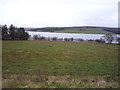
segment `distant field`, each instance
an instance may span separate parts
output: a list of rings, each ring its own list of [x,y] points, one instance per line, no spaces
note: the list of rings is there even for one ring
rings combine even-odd
[[[76,29],[72,28],[74,29],[70,29],[60,30],[54,30],[56,29],[52,30],[45,31],[43,30],[44,31],[37,29],[39,30],[34,30],[32,31],[43,32],[52,32],[65,33],[77,33],[90,34],[112,34],[112,32],[106,31],[104,29],[98,28],[83,28],[85,29],[81,28],[83,29],[77,29],[79,28]]]
[[[84,30],[79,31],[81,30],[57,30],[53,32],[66,33],[78,33],[91,34],[111,34],[111,32],[106,31],[102,29],[93,29],[89,28],[88,30],[88,28]]]
[[[118,69],[118,45],[102,44],[86,43],[82,42],[76,43],[78,42],[59,42],[39,41],[3,41],[3,59],[2,63],[3,67],[3,86],[6,87],[57,87],[61,88],[72,87],[92,88],[97,87],[118,87],[117,80],[116,82],[117,79],[110,76],[119,76]],[[41,78],[40,80],[41,76],[45,78],[45,80],[42,79],[45,83],[46,84],[41,83]],[[106,82],[102,82],[100,83],[100,80],[106,80]],[[104,85],[100,86],[97,84],[99,83]],[[91,86],[92,81],[90,80],[94,80],[92,85]],[[64,84],[62,80],[66,80],[64,82]]]

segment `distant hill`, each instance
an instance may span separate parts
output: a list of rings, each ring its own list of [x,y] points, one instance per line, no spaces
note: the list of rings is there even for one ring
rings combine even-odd
[[[33,31],[48,32],[54,32],[69,33],[88,33],[93,34],[91,33],[96,34],[106,34],[111,33],[120,34],[120,30],[118,30],[118,28],[104,27],[90,26],[75,26],[71,27],[52,27],[38,28],[27,28],[25,29],[29,31]]]

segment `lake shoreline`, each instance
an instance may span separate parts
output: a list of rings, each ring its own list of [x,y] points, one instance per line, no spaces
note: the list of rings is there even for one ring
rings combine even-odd
[[[77,42],[82,41],[87,41],[94,42],[96,40],[104,40],[104,36],[107,34],[86,34],[72,33],[61,33],[47,32],[41,32],[27,31],[28,32],[30,36],[29,40],[35,40],[34,37],[36,34],[37,36],[35,37],[39,37],[43,39],[42,40],[44,39],[45,40],[53,41],[53,39],[59,41],[73,41]],[[116,44],[119,43],[115,40],[114,40],[111,42]],[[114,35],[116,37],[120,37],[120,35],[116,34],[111,34]]]

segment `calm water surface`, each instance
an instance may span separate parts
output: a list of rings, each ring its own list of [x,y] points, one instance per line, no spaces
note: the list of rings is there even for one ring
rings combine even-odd
[[[31,37],[34,35],[39,35],[47,38],[48,37],[53,38],[51,37],[64,38],[62,39],[66,38],[70,38],[79,39],[88,40],[92,39],[93,40],[100,39],[104,38],[102,37],[106,35],[104,34],[86,34],[72,33],[61,33],[47,32],[40,32],[28,31],[29,35],[31,35]],[[115,40],[111,43],[117,43],[117,41]],[[120,37],[120,35],[118,35],[116,34],[117,37]]]
[[[46,37],[51,37],[64,38],[70,38],[79,39],[80,38],[85,40],[88,39],[94,39],[92,40],[96,39],[100,39],[103,35],[104,37],[104,34],[83,34],[69,33],[60,33],[46,32],[38,32],[28,31],[28,32],[31,36],[36,35],[38,35]]]

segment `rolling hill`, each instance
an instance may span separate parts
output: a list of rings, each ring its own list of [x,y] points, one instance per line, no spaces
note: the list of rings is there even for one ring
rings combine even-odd
[[[28,28],[25,30],[31,31],[46,32],[52,32],[67,33],[78,33],[93,34],[110,34],[115,33],[116,34],[120,34],[120,30],[117,28],[106,27],[102,27],[88,26],[83,26],[79,27],[75,26],[77,27],[51,27],[37,28]]]

